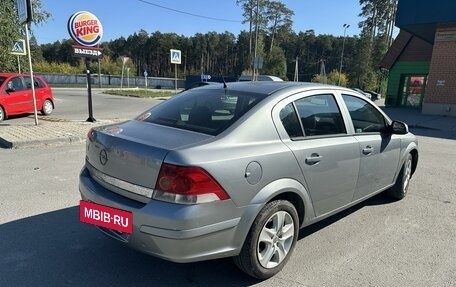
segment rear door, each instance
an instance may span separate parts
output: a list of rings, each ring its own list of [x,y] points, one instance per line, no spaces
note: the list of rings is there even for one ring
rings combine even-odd
[[[34,77],[34,82],[35,94],[37,110],[40,110],[42,106],[43,102],[47,97],[48,90],[45,85],[42,81],[41,79]],[[30,93],[31,97],[31,110],[33,110],[33,100],[32,87],[31,78],[29,77],[24,77],[24,80],[26,84],[27,90]]]
[[[355,138],[347,134],[347,130],[334,94],[330,91],[323,91],[319,92],[305,92],[287,99],[275,108],[280,110],[280,120],[285,131],[285,137],[279,129],[282,140],[293,152],[299,164],[307,185],[314,207],[317,216],[330,212],[351,202],[356,187],[359,168],[359,144]]]

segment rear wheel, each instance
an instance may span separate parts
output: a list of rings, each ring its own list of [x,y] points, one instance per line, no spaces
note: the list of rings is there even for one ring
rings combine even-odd
[[[41,113],[46,116],[51,114],[53,110],[53,105],[51,101],[49,100],[45,100],[42,107]]]
[[[283,268],[289,259],[294,249],[298,237],[299,223],[297,212],[295,208],[290,202],[283,200],[276,200],[265,205],[258,215],[253,224],[239,255],[234,258],[235,264],[243,271],[253,277],[260,279],[266,279],[275,275]]]
[[[408,154],[406,159],[403,165],[396,181],[395,185],[388,190],[388,195],[394,198],[399,200],[405,197],[407,193],[410,181],[412,174],[412,155]]]

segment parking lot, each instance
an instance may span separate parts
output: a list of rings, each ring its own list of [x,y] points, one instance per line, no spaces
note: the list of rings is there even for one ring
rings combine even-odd
[[[447,131],[427,129],[417,124],[412,130],[418,135],[420,154],[418,169],[412,180],[408,195],[403,201],[392,201],[382,194],[332,217],[302,230],[294,254],[282,272],[268,280],[260,282],[246,276],[235,267],[230,258],[190,264],[175,264],[142,254],[127,248],[101,234],[96,228],[79,222],[79,209],[78,174],[84,162],[85,147],[83,143],[18,149],[0,149],[0,158],[3,165],[0,171],[0,239],[0,286],[245,286],[456,286],[456,196],[455,192],[456,180],[455,141]]]

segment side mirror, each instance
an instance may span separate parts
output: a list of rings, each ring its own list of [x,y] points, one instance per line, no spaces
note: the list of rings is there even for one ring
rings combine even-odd
[[[397,121],[393,121],[390,126],[391,133],[394,134],[406,134],[409,132],[407,124],[406,124],[403,122]]]
[[[8,88],[5,90],[7,94],[11,94],[9,93],[16,91],[12,88]]]

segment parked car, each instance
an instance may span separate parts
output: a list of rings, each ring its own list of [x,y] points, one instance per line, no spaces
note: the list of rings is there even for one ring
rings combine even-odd
[[[371,95],[371,94],[362,90],[358,88],[353,88],[353,90],[354,90],[367,98],[372,100]]]
[[[203,86],[210,85],[218,85],[216,84],[220,85],[222,83],[216,82],[200,81],[198,82],[196,82],[192,84],[187,88],[184,90],[187,90]]]
[[[25,75],[13,73],[0,73],[0,121],[7,119],[9,116],[14,115],[30,113],[34,112],[33,96],[32,92],[31,79],[30,75]],[[44,115],[50,115],[54,108],[54,100],[52,91],[50,87],[42,77],[38,76],[34,76],[34,82],[36,101],[36,108]]]
[[[256,77],[256,81],[283,81],[282,79],[276,76],[266,75],[257,75]],[[241,75],[238,80],[238,81],[242,82],[243,81],[252,81],[253,78],[252,75]]]
[[[350,89],[313,83],[271,82],[228,83],[227,89],[220,85],[211,85],[186,91],[148,110],[133,120],[119,124],[92,128],[88,134],[85,165],[80,174],[80,221],[95,225],[105,234],[143,252],[171,261],[184,263],[232,256],[239,269],[254,277],[265,279],[278,273],[288,261],[295,247],[301,229],[384,191],[396,199],[402,199],[408,192],[410,180],[417,167],[418,157],[417,141],[404,122],[393,121],[380,109],[363,96]],[[226,97],[237,106],[232,110],[223,110],[225,105],[220,103]]]
[[[371,96],[371,100],[375,101],[381,99],[381,94],[370,90],[364,90],[365,93],[369,93]]]

